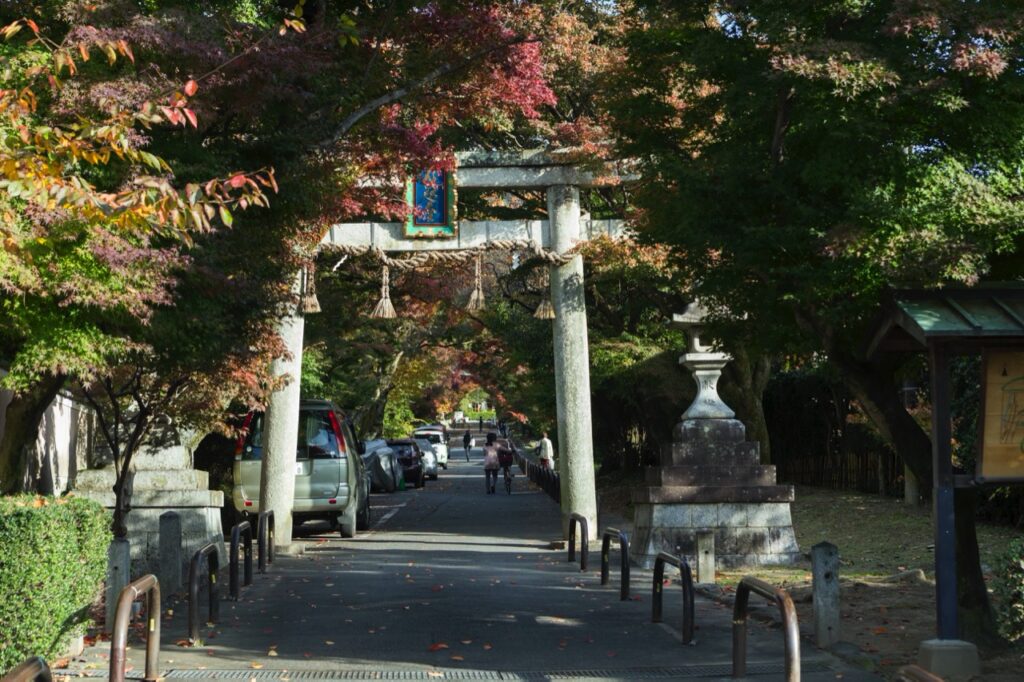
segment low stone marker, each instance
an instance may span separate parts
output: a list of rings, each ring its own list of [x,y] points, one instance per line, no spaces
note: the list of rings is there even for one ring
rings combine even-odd
[[[179,514],[173,511],[167,511],[159,516],[159,572],[158,577],[162,592],[166,595],[174,594],[180,591],[182,587],[182,535],[181,520]]]
[[[828,649],[840,640],[840,606],[839,563],[837,546],[828,542],[821,542],[812,547],[813,610],[814,618],[815,639],[817,646]]]
[[[130,555],[130,542],[126,539],[113,539],[108,548],[108,563],[106,579],[105,602],[106,606],[105,613],[105,633],[112,633],[118,598],[122,590],[130,581],[131,560]]]
[[[714,584],[716,580],[715,551],[715,537],[713,531],[698,531],[696,544],[697,554],[697,582],[704,584]]]

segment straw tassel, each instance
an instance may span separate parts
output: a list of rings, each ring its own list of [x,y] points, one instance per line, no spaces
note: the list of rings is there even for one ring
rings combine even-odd
[[[556,318],[555,312],[552,304],[550,300],[550,287],[549,272],[547,268],[544,268],[544,271],[541,300],[536,309],[533,316],[537,319],[548,320],[552,320]]]
[[[390,299],[389,274],[389,269],[386,265],[382,267],[381,291],[381,297],[370,316],[371,318],[384,319],[393,319],[398,316]]]
[[[475,262],[475,275],[474,288],[466,305],[466,309],[471,312],[475,312],[483,309],[485,302],[482,284],[482,271],[481,256],[478,255]]]
[[[322,312],[316,293],[315,284],[315,266],[311,264],[303,269],[303,282],[302,293],[300,301],[300,311],[304,314],[313,314]]]

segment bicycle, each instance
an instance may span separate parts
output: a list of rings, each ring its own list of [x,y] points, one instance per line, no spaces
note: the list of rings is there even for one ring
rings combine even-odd
[[[512,495],[512,480],[513,476],[511,472],[511,466],[502,466],[505,488],[508,495]]]

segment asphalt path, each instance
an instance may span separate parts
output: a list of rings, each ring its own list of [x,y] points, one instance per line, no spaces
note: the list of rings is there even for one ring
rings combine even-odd
[[[599,552],[591,551],[591,571],[582,574],[552,542],[562,539],[557,505],[519,474],[514,480],[513,493],[485,494],[481,451],[475,448],[467,464],[459,438],[446,470],[423,488],[372,496],[371,530],[346,541],[324,524],[307,524],[297,529],[297,539],[307,546],[302,556],[279,557],[266,575],[257,575],[238,602],[222,601],[220,622],[203,628],[203,641],[187,647],[186,603],[170,604],[163,618],[161,669],[169,679],[299,679],[726,679],[729,672],[731,615],[727,607],[698,597],[696,645],[682,646],[679,628],[683,611],[675,584],[665,587],[665,623],[651,624],[650,572],[634,571],[630,601],[618,599],[618,569],[613,558],[613,585],[599,585]],[[749,631],[749,668],[760,679],[782,679],[782,633],[752,620]],[[804,644],[804,679],[876,679]],[[77,674],[99,674],[106,665],[102,647],[95,647],[71,665]],[[136,676],[142,670],[143,646],[137,639],[128,654]]]

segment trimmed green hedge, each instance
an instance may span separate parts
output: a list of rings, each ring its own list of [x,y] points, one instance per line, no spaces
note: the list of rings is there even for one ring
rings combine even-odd
[[[70,637],[81,632],[90,607],[99,595],[106,572],[107,550],[111,538],[108,512],[95,502],[75,497],[53,499],[27,495],[0,498],[0,646],[0,675],[29,656],[38,655],[50,661],[63,652]]]

